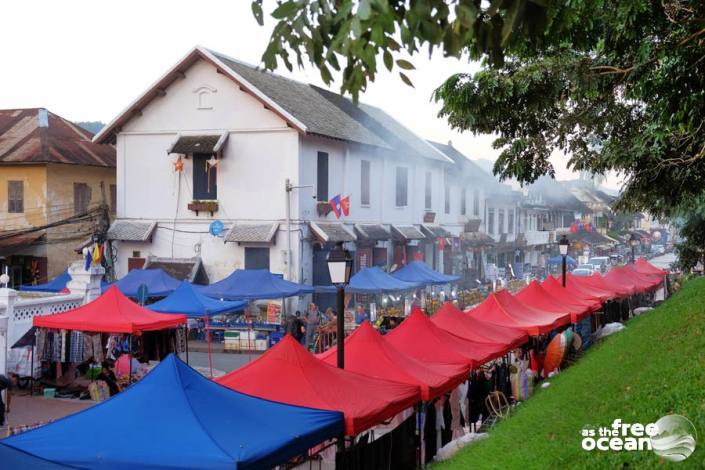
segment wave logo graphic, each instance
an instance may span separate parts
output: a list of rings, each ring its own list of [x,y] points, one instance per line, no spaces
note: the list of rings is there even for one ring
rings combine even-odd
[[[655,424],[658,429],[657,433],[650,438],[653,452],[667,461],[678,462],[685,460],[694,452],[696,444],[696,429],[692,422],[686,418],[680,415],[668,415],[659,419]]]

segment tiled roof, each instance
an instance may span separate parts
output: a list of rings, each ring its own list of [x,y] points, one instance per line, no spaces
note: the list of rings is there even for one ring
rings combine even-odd
[[[345,242],[354,241],[358,238],[341,223],[337,222],[312,222],[309,223],[311,231],[321,242]]]
[[[227,139],[228,133],[224,133],[211,135],[193,135],[185,136],[179,135],[167,153],[189,154],[198,153],[217,153]]]
[[[261,224],[243,224],[235,223],[228,231],[225,236],[225,242],[254,243],[272,243],[273,240],[279,227],[279,223]]]
[[[598,232],[583,232],[585,231],[575,233],[569,232],[565,234],[570,241],[578,241],[586,243],[590,245],[597,245],[604,244],[606,245],[618,243],[618,241],[612,238],[602,234]]]
[[[148,241],[151,237],[156,228],[157,224],[156,222],[138,222],[126,220],[116,220],[110,227],[107,234],[107,238],[110,240],[129,241]]]
[[[204,269],[203,270],[202,262],[200,257],[188,258],[168,258],[148,257],[144,267],[146,269],[161,269],[173,278],[180,280],[186,280],[190,282],[195,282],[201,284],[208,284],[208,279]]]
[[[450,234],[448,231],[439,225],[431,224],[422,224],[421,226],[422,230],[426,232],[429,237],[434,238],[448,237]]]
[[[265,72],[216,52],[210,51],[216,58],[276,103],[306,126],[308,132],[325,136],[381,147],[389,147],[386,143],[376,135],[321,95],[311,85],[286,78],[269,72]]]
[[[379,224],[355,224],[354,227],[360,239],[367,240],[388,240],[390,237],[390,233],[385,229],[383,225]]]
[[[20,109],[0,110],[0,164],[23,163],[56,163],[112,167],[116,166],[116,153],[113,146],[93,143],[91,133],[64,119],[42,108],[32,108],[30,109]]]
[[[464,232],[460,235],[463,242],[470,246],[485,246],[494,245],[494,239],[489,235],[483,232]]]
[[[392,231],[394,238],[404,240],[419,240],[427,238],[419,229],[412,225],[391,225]]]
[[[560,183],[549,176],[542,176],[527,188],[530,197],[535,198],[540,198],[541,202],[552,209],[571,211],[579,211],[585,213],[592,212],[585,204],[578,199],[566,188]]]

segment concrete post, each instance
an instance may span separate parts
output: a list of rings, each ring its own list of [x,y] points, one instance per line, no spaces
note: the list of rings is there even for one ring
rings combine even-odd
[[[101,296],[101,280],[105,273],[105,269],[101,266],[90,266],[87,271],[83,261],[76,261],[70,265],[68,270],[71,280],[67,283],[67,287],[72,294],[79,294],[83,296],[83,304],[89,303]]]
[[[9,344],[13,313],[14,309],[14,305],[17,298],[17,293],[15,290],[7,288],[0,288],[0,373],[7,375],[7,361],[8,349],[11,345]]]

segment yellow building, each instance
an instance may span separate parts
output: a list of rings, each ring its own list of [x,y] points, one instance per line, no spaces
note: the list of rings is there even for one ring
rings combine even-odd
[[[109,212],[114,209],[115,193],[115,150],[112,146],[93,143],[91,133],[44,109],[0,110],[0,271],[10,273],[12,285],[44,282],[65,270],[70,262],[79,258],[76,248],[84,241],[108,224]]]

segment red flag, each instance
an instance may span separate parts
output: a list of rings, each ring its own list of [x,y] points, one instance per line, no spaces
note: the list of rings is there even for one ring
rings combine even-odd
[[[350,202],[350,196],[346,196],[341,200],[341,204],[342,212],[345,216],[349,216]]]

